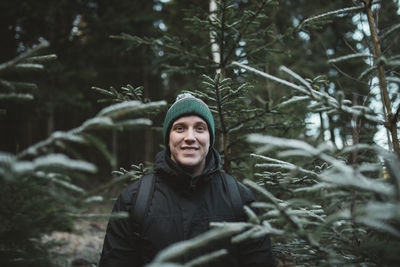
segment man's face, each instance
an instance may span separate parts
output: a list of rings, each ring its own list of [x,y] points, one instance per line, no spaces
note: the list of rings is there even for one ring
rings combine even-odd
[[[182,166],[187,171],[197,176],[203,172],[205,165],[206,157],[208,153],[210,145],[210,134],[206,122],[201,117],[194,115],[190,115],[188,116],[184,116],[176,120],[172,125],[169,136],[169,146],[171,154],[171,159],[176,163]]]

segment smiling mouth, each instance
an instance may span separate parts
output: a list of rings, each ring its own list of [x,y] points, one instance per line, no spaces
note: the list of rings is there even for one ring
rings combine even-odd
[[[181,150],[188,151],[196,151],[199,149],[195,147],[184,147],[180,149],[183,149]]]

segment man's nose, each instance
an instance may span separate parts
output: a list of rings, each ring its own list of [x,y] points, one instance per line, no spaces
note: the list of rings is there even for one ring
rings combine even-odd
[[[185,140],[186,141],[190,142],[191,141],[195,141],[195,133],[193,129],[191,128],[190,128],[186,131]]]

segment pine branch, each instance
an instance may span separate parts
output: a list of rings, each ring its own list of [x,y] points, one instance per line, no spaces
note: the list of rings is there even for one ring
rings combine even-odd
[[[10,93],[6,94],[0,94],[0,99],[3,100],[25,100],[23,101],[29,100],[33,100],[34,98],[35,97],[31,94],[13,93]]]
[[[29,49],[15,58],[7,62],[0,64],[0,73],[1,73],[10,68],[13,67],[17,66],[17,64],[18,64],[36,53],[41,50],[49,46],[49,42],[45,41],[42,42],[36,46],[30,49]]]
[[[325,148],[321,147],[316,148],[303,141],[256,134],[253,134],[248,137],[249,142],[261,144],[265,146],[258,149],[261,151],[275,147],[286,149],[280,152],[280,156],[287,156],[300,155],[312,157],[317,157],[331,165],[331,169],[318,175],[321,180],[325,182],[341,186],[349,186],[369,192],[373,192],[385,196],[394,196],[394,189],[385,183],[372,179],[366,177],[352,167],[347,165],[343,162],[323,152]]]
[[[45,178],[52,182],[58,182],[58,184],[65,187],[69,186],[69,189],[77,189],[73,185],[63,182],[52,174],[56,169],[59,171],[69,171],[71,170],[80,172],[95,173],[97,170],[96,166],[88,162],[81,160],[77,160],[71,159],[62,154],[48,154],[43,156],[37,157],[31,161],[26,161],[20,160],[16,157],[10,154],[0,152],[0,176],[2,179],[9,180],[15,178],[32,175],[36,176],[40,178]]]
[[[255,69],[237,62],[231,63],[240,67],[255,73],[259,75],[279,83],[285,85],[298,91],[301,93],[311,97],[313,100],[320,101],[324,101],[324,103],[334,109],[342,111],[352,115],[361,116],[370,121],[380,124],[384,124],[384,122],[375,116],[370,115],[364,113],[364,112],[345,105],[344,101],[341,101],[341,99],[337,100],[329,95],[328,94],[319,92],[319,91],[307,89],[302,86],[297,85],[287,81],[268,74]],[[293,76],[298,74],[293,75],[293,72],[281,65],[280,69]]]
[[[393,26],[388,30],[386,31],[382,34],[380,34],[382,35],[378,38],[382,41],[394,32],[400,29],[400,23],[398,24],[397,24]]]
[[[263,0],[259,6],[259,7],[253,15],[247,22],[238,32],[237,36],[233,42],[233,44],[231,48],[228,52],[225,58],[222,58],[222,62],[221,64],[222,66],[226,66],[232,55],[235,51],[238,46],[238,45],[241,40],[243,35],[247,30],[248,28],[261,13],[267,3],[271,1],[269,0]]]
[[[152,264],[159,264],[163,263],[172,262],[176,259],[181,257],[193,251],[206,246],[215,241],[223,238],[231,236],[236,233],[243,231],[244,228],[247,227],[240,224],[226,224],[225,226],[220,228],[214,229],[196,237],[192,239],[176,243],[163,250],[158,253],[152,262],[150,266],[158,266]]]
[[[205,265],[216,260],[220,258],[229,254],[227,250],[225,249],[220,249],[222,250],[215,251],[208,254],[204,255],[192,260],[184,265],[186,267],[207,266]]]
[[[267,164],[255,164],[255,167],[263,168],[268,167],[277,167],[289,170],[294,170],[310,175],[314,177],[318,176],[318,174],[312,171],[310,171],[295,165],[291,163],[272,158],[260,155],[254,154],[249,155],[254,158],[261,159],[265,161],[267,161],[275,163],[275,165]]]
[[[313,16],[304,20],[301,24],[299,24],[298,28],[302,28],[302,26],[312,21],[316,20],[320,20],[323,18],[334,16],[338,15],[345,14],[352,12],[356,12],[361,10],[365,7],[361,6],[356,6],[354,7],[345,8],[341,9],[332,11],[325,13],[319,15]]]
[[[296,216],[289,214],[286,207],[282,207],[279,203],[282,201],[272,196],[272,194],[252,181],[247,179],[242,182],[250,187],[259,192],[275,205],[275,208],[279,210],[280,214],[298,231],[298,235],[303,238],[310,245],[315,249],[331,256],[335,254],[331,251],[323,247],[307,233],[304,231],[303,227],[296,217]]]
[[[93,86],[90,88],[93,90],[107,97],[109,98],[107,98],[99,99],[98,102],[122,102],[135,100],[141,102],[149,102],[149,100],[143,98],[143,86],[140,86],[135,88],[132,86],[128,84],[127,86],[122,86],[120,90],[118,92],[118,90],[111,86],[108,90],[101,88]]]
[[[374,56],[368,53],[355,53],[357,54],[352,54],[328,60],[328,63],[335,63],[347,60],[349,59],[369,57],[373,57]]]
[[[59,140],[80,143],[86,143],[86,140],[80,135],[95,130],[103,130],[135,126],[147,126],[151,125],[151,121],[147,119],[141,119],[118,121],[122,117],[135,114],[141,114],[147,110],[162,107],[166,105],[166,101],[151,102],[146,104],[142,104],[137,101],[129,101],[109,106],[103,109],[93,118],[86,121],[80,126],[66,132],[55,132],[48,138],[30,147],[18,154],[18,158],[23,158],[30,155],[36,155],[54,145]]]
[[[49,54],[51,55],[47,55],[35,56],[29,57],[23,60],[26,63],[46,63],[51,62],[57,60],[57,55],[53,54]]]
[[[214,63],[211,59],[189,52],[188,50],[183,47],[179,46],[180,47],[176,47],[170,44],[164,44],[164,42],[159,40],[154,39],[144,38],[144,39],[139,37],[124,33],[120,33],[122,34],[118,36],[114,35],[110,36],[110,38],[117,39],[132,41],[132,42],[149,46],[154,47],[152,46],[157,46],[163,48],[168,51],[176,52],[178,55],[181,54],[185,55],[191,58],[210,64]],[[163,40],[166,41],[168,40]]]

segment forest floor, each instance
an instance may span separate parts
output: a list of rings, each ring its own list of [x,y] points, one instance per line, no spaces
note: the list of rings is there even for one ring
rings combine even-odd
[[[60,266],[67,267],[74,266],[89,267],[97,266],[100,256],[102,248],[107,225],[108,219],[84,220],[80,219],[75,221],[72,230],[68,232],[60,232],[56,231],[44,236],[42,239],[43,242],[56,243],[54,247],[50,249],[51,257],[54,266]],[[111,211],[111,207],[102,207],[99,209],[104,210]]]
[[[60,267],[93,267],[97,266],[101,253],[108,220],[107,218],[103,218],[103,219],[89,220],[80,219],[75,221],[72,230],[68,232],[64,232],[56,231],[43,237],[42,242],[50,244],[55,243],[56,245],[52,248],[50,250],[53,266]],[[103,206],[98,206],[91,210],[90,213],[106,213],[111,211],[111,205],[105,205]],[[284,261],[277,259],[278,267],[292,267],[296,266],[292,262]]]

